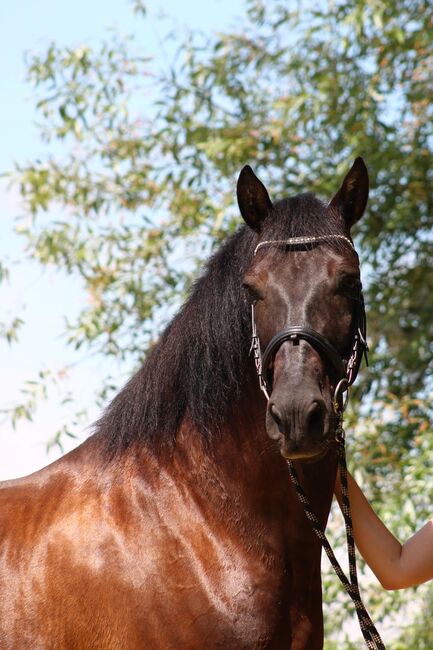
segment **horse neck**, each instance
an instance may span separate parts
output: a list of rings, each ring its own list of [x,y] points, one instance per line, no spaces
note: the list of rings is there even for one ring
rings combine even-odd
[[[238,517],[244,515],[247,520],[252,514],[267,518],[270,512],[280,511],[281,517],[291,520],[298,519],[305,521],[305,516],[290,482],[286,464],[275,442],[268,437],[265,425],[266,403],[258,387],[257,377],[251,364],[251,370],[244,378],[242,395],[231,406],[220,430],[204,435],[187,414],[178,430],[174,444],[157,452],[151,451],[145,447],[133,450],[135,473],[154,485],[160,483],[160,477],[167,477],[168,483],[191,495],[193,499],[203,503],[205,508],[218,516]],[[309,465],[297,464],[300,479],[320,520],[325,523],[329,510],[335,473],[335,459],[326,457],[323,461]],[[230,507],[237,512],[230,514]]]
[[[253,376],[245,378],[242,395],[230,406],[228,414],[219,431],[204,435],[191,420],[187,413],[177,434],[174,447],[165,454],[159,456],[159,469],[170,474],[178,485],[183,483],[186,490],[191,490],[199,495],[206,495],[206,500],[210,507],[227,510],[231,501],[247,511],[250,507],[267,509],[274,493],[279,500],[287,482],[287,473],[284,461],[274,443],[266,434],[265,423],[266,404],[256,385],[257,379]]]
[[[299,500],[291,483],[286,462],[282,456],[276,442],[270,439],[266,431],[266,402],[258,386],[257,376],[253,369],[245,378],[243,392],[239,399],[233,403],[228,417],[221,432],[205,443],[202,436],[186,419],[177,439],[177,447],[179,455],[189,472],[196,473],[199,467],[202,471],[202,478],[205,484],[212,478],[212,485],[221,485],[221,495],[216,492],[217,502],[222,495],[225,501],[226,492],[237,495],[247,510],[250,506],[257,512],[261,510],[267,518],[270,510],[278,510],[290,519],[305,523],[310,528]],[[299,478],[321,523],[325,527],[331,504],[336,471],[336,455],[332,450],[321,461],[313,463],[295,462]],[[200,485],[200,476],[196,475],[197,485]]]

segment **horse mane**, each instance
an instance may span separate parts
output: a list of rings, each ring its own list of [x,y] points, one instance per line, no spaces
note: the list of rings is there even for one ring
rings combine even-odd
[[[173,440],[186,413],[197,429],[207,438],[219,432],[228,414],[229,406],[239,398],[249,365],[250,327],[250,312],[248,300],[242,286],[242,277],[251,264],[254,250],[260,240],[275,239],[312,235],[342,234],[341,221],[319,200],[311,194],[301,194],[295,197],[278,202],[264,221],[260,236],[244,224],[220,247],[207,263],[204,273],[193,285],[188,299],[167,327],[141,367],[109,405],[95,427],[95,432],[102,436],[109,454],[119,453],[135,442],[142,442],[153,448]],[[344,245],[337,239],[328,244],[338,248]]]

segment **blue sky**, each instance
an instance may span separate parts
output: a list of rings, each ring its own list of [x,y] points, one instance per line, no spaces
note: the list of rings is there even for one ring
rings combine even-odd
[[[130,0],[76,0],[72,3],[64,0],[18,0],[0,3],[0,70],[1,88],[0,119],[2,126],[0,154],[0,172],[12,169],[14,161],[23,162],[47,155],[47,145],[41,141],[37,127],[33,89],[26,81],[25,51],[43,51],[52,40],[61,45],[78,45],[84,42],[96,43],[106,35],[108,29],[115,26],[126,34],[138,31],[155,63],[164,65],[164,55],[158,41],[170,25],[179,29],[196,28],[208,33],[233,26],[243,11],[243,0],[209,0],[205,2],[166,0],[150,0],[146,4],[149,14],[144,22],[133,14]],[[0,285],[1,321],[18,313],[26,322],[19,343],[10,347],[0,340],[0,409],[20,398],[20,390],[25,380],[33,379],[40,369],[51,367],[60,373],[65,365],[82,359],[69,349],[61,335],[64,316],[75,314],[87,298],[75,280],[52,270],[44,270],[25,256],[24,241],[14,234],[14,218],[22,212],[17,191],[8,189],[6,181],[0,179],[0,259],[13,265],[10,285]],[[42,405],[32,423],[22,421],[14,432],[8,422],[0,418],[0,480],[29,473],[55,459],[58,454],[54,449],[47,457],[46,443],[53,436],[66,412],[58,407],[59,395],[54,389],[49,400]],[[89,408],[89,423],[99,413],[89,400],[93,386],[99,386],[101,374],[100,361],[90,360],[78,364],[66,383],[83,405]],[[88,434],[82,429],[81,439]],[[68,448],[78,443],[70,441]]]

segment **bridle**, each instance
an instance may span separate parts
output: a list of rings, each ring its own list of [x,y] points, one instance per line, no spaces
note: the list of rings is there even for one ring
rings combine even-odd
[[[369,650],[387,650],[364,605],[360,595],[357,576],[355,547],[348,489],[345,453],[345,435],[343,427],[343,414],[348,402],[348,389],[356,379],[363,355],[368,366],[366,334],[366,316],[362,288],[360,287],[353,318],[353,340],[348,358],[344,359],[328,339],[318,332],[307,326],[290,326],[279,332],[270,340],[262,355],[256,324],[254,302],[251,306],[252,338],[250,353],[253,353],[260,388],[269,402],[269,371],[270,365],[281,345],[287,341],[296,346],[302,339],[312,346],[332,367],[337,381],[333,394],[332,401],[336,419],[335,439],[337,443],[342,493],[342,510],[345,523],[349,564],[349,579],[345,574],[335,556],[318,519],[311,507],[309,500],[299,480],[294,464],[291,460],[287,460],[289,474],[305,513],[322,545],[336,573],[354,604],[363,636]],[[285,240],[269,240],[258,243],[254,251],[254,257],[260,248],[267,246],[307,246],[337,239],[343,240],[354,249],[352,241],[344,235],[332,234],[326,236],[304,237],[296,237]]]
[[[300,325],[290,326],[274,335],[262,354],[256,324],[254,302],[251,305],[252,338],[250,350],[253,354],[260,388],[269,402],[269,367],[281,345],[288,340],[296,347],[302,339],[310,344],[334,369],[337,382],[333,397],[333,405],[341,404],[342,394],[347,391],[356,379],[363,355],[368,366],[368,346],[366,340],[366,318],[363,294],[361,287],[358,296],[355,300],[355,311],[353,321],[353,341],[348,359],[344,359],[328,339],[318,332],[308,326]],[[269,240],[261,242],[257,245],[254,251],[254,257],[261,248],[267,246],[276,246],[295,247],[321,243],[336,239],[343,240],[354,249],[353,243],[348,237],[338,234],[331,234],[326,236],[304,237],[295,237],[284,240]]]

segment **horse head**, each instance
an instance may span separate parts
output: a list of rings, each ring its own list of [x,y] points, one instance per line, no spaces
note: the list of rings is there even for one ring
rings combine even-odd
[[[266,411],[266,427],[268,435],[279,442],[282,455],[288,459],[317,460],[325,455],[333,441],[338,419],[334,397],[336,387],[346,372],[350,357],[358,370],[360,348],[364,343],[360,318],[364,319],[359,262],[350,234],[351,228],[363,214],[368,196],[368,173],[362,158],[357,158],[338,191],[327,206],[309,193],[273,204],[265,187],[248,166],[241,171],[237,188],[238,201],[241,213],[248,226],[255,231],[257,244],[252,261],[243,278],[244,288],[253,307],[253,331],[257,333],[258,349],[264,350],[263,383],[268,400]],[[347,383],[354,380],[353,367]],[[262,359],[259,351],[259,366]]]

